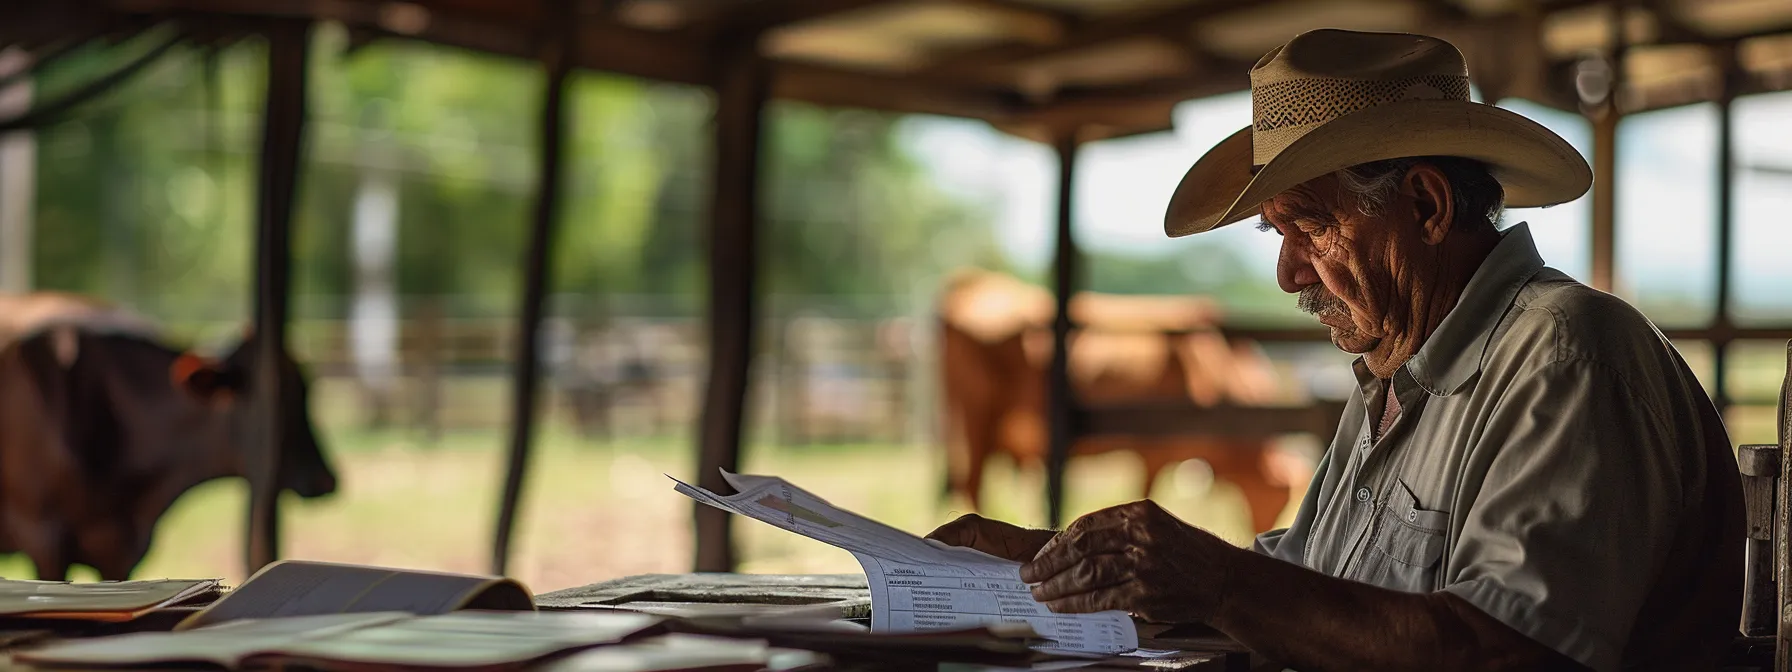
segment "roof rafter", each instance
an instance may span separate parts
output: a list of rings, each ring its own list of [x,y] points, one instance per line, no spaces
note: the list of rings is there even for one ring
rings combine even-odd
[[[943,55],[935,62],[922,70],[922,74],[938,75],[949,70],[968,71],[1009,65],[1032,59],[1053,56],[1128,38],[1150,35],[1171,35],[1179,33],[1196,21],[1244,7],[1238,0],[1208,0],[1162,10],[1130,14],[1113,18],[1086,22],[1070,31],[1060,41],[1044,45],[1006,44]]]

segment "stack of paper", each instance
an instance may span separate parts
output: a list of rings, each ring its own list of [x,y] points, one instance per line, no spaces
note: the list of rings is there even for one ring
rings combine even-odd
[[[14,580],[0,580],[0,617],[44,619],[74,619],[105,622],[121,622],[128,621],[167,607],[200,601],[214,597],[221,591],[217,580],[162,580],[84,583]]]
[[[1137,630],[1129,615],[1119,611],[1093,614],[1056,614],[1032,598],[1029,587],[1019,578],[1021,564],[976,551],[931,541],[838,508],[816,496],[776,477],[722,474],[738,494],[723,496],[676,480],[675,490],[706,504],[747,516],[852,552],[866,573],[872,600],[872,631],[890,633],[965,629],[996,624],[1025,624],[1052,642],[1039,648],[1088,653],[1120,653],[1138,648]]]
[[[408,668],[464,671],[510,669],[565,652],[619,642],[659,630],[663,620],[648,615],[615,613],[465,612],[419,617],[397,612],[343,614],[243,620],[174,633],[144,633],[72,641],[12,654],[15,661],[42,666],[116,667],[208,663],[234,669],[265,664],[292,664],[336,670]]]

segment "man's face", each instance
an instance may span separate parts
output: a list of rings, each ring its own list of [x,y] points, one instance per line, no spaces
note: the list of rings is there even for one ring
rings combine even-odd
[[[1420,243],[1411,207],[1403,208],[1399,197],[1377,217],[1365,216],[1339,188],[1335,177],[1325,176],[1279,194],[1263,205],[1264,228],[1283,235],[1276,276],[1283,291],[1299,294],[1298,305],[1331,329],[1334,345],[1349,353],[1359,354],[1371,352],[1405,320],[1405,303],[1399,300],[1400,274],[1410,271],[1402,261],[1411,261],[1404,253]]]

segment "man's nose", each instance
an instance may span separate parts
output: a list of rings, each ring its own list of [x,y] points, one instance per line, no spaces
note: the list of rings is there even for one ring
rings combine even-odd
[[[1278,259],[1277,278],[1280,288],[1286,293],[1297,293],[1306,287],[1321,282],[1318,273],[1312,266],[1304,248],[1295,236],[1287,236],[1283,238]]]

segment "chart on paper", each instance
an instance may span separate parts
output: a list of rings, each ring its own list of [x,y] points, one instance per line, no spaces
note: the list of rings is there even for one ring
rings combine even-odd
[[[973,550],[933,542],[839,508],[779,478],[722,473],[737,494],[724,496],[673,479],[679,492],[711,506],[759,520],[851,552],[864,568],[872,596],[872,631],[897,632],[957,629],[999,623],[1026,623],[1041,636],[1054,641],[1050,648],[1084,652],[1111,653],[1137,649],[1137,631],[1129,616],[1119,611],[1090,614],[1055,614],[1034,599],[1019,575],[1020,564]]]

